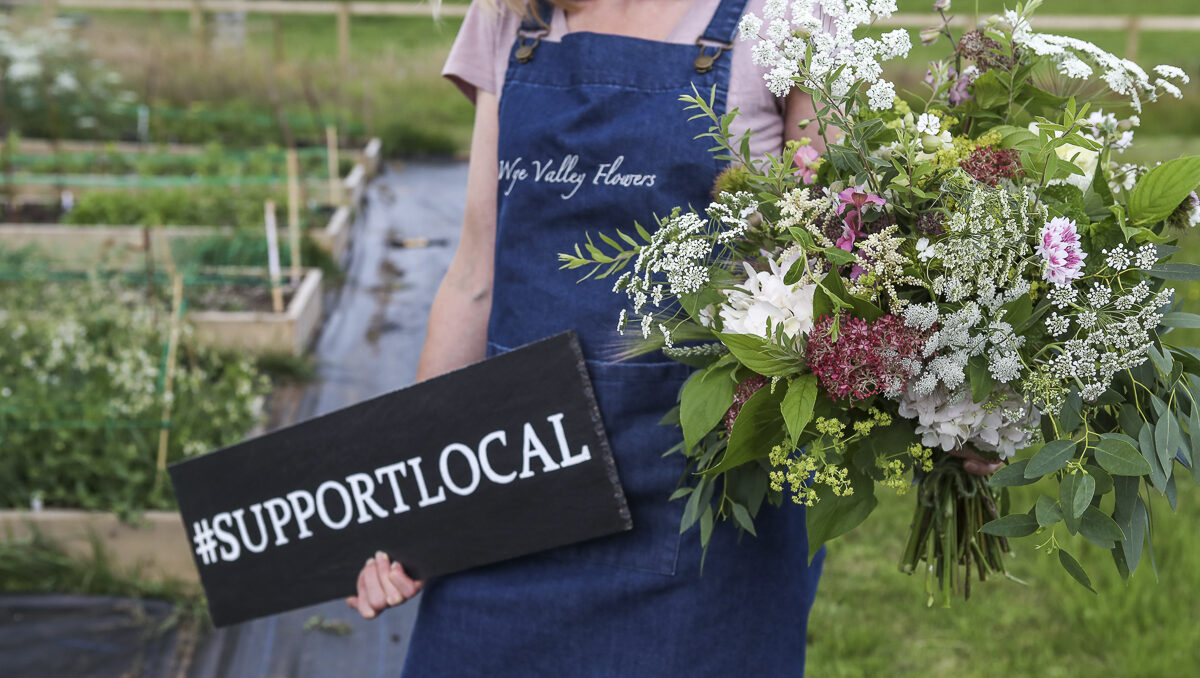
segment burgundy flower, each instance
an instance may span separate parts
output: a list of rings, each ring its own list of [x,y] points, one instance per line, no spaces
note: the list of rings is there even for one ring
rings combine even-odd
[[[979,147],[959,165],[962,169],[975,179],[991,186],[996,186],[1002,178],[1015,179],[1020,176],[1021,166],[1019,160],[1019,153],[1015,150],[1007,150],[988,147]]]
[[[926,333],[907,326],[899,316],[889,314],[872,321],[846,316],[840,318],[836,341],[830,335],[833,318],[825,316],[817,320],[809,337],[806,349],[806,362],[829,395],[836,399],[864,400],[878,393],[897,394],[903,391],[906,383],[921,369],[921,359]]]
[[[755,375],[739,383],[735,392],[733,403],[724,416],[724,422],[727,432],[731,435],[735,421],[746,401],[768,383],[767,377]]]

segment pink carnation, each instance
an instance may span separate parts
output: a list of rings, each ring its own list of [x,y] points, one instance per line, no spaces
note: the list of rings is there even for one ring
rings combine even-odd
[[[1055,284],[1066,284],[1082,275],[1083,261],[1087,255],[1082,249],[1078,232],[1074,221],[1063,217],[1056,217],[1045,224],[1042,230],[1040,242],[1035,251],[1045,260],[1044,279]]]

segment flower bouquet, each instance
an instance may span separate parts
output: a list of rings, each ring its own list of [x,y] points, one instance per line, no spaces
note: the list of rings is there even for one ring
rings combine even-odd
[[[681,530],[698,525],[705,545],[717,520],[731,520],[750,533],[764,504],[790,500],[806,505],[810,553],[869,517],[879,486],[903,494],[915,485],[914,519],[900,565],[906,573],[925,572],[930,603],[970,592],[971,579],[1003,573],[1009,538],[1041,533],[1042,543],[1084,587],[1091,580],[1060,540],[1066,532],[1109,550],[1122,576],[1132,574],[1150,537],[1149,495],[1160,492],[1174,506],[1177,480],[1200,477],[1200,350],[1172,342],[1172,328],[1200,326],[1200,316],[1177,310],[1169,281],[1200,279],[1200,265],[1170,262],[1176,238],[1200,221],[1200,157],[1177,158],[1148,169],[1117,160],[1130,145],[1143,103],[1179,93],[1187,75],[1170,65],[1147,71],[1081,40],[1031,30],[1036,0],[955,36],[943,0],[934,3],[942,22],[920,36],[951,48],[945,59],[929,64],[924,91],[901,100],[882,74],[881,61],[907,56],[912,42],[904,29],[860,38],[854,32],[895,11],[895,1],[770,0],[762,18],[747,14],[740,26],[777,97],[796,87],[812,96],[825,153],[791,142],[780,156],[750,157],[748,139],[729,136],[734,112],[719,115],[701,92],[684,98],[689,111],[712,122],[707,135],[718,158],[729,162],[705,211],[676,208],[651,231],[638,225],[560,255],[563,267],[614,280],[613,291],[629,296],[617,329],[636,323],[642,331],[622,346],[625,356],[661,349],[668,357],[696,367],[667,423],[680,425],[690,473],[674,497],[686,502]],[[1033,506],[1011,507],[1007,488],[1046,480]],[[961,454],[1006,463],[989,478],[965,473]],[[1122,116],[1092,108],[1102,96],[1128,112]],[[836,27],[822,32],[817,5]]]

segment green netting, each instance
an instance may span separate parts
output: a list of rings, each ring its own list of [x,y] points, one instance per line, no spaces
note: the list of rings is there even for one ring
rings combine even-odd
[[[281,184],[287,182],[287,177],[274,175],[244,176],[186,176],[178,175],[170,176],[112,175],[80,174],[49,174],[19,172],[11,174],[11,186],[67,186],[85,188],[163,188],[259,186]],[[0,188],[9,185],[9,177],[0,173]]]

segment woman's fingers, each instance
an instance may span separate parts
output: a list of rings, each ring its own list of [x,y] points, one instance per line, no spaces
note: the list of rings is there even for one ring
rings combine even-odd
[[[398,588],[400,592],[406,600],[412,597],[422,589],[423,582],[417,581],[410,578],[404,570],[400,563],[393,563],[388,574],[388,578],[393,585]]]
[[[365,575],[366,573],[365,567],[360,573],[356,585],[357,591],[357,595],[347,598],[347,603],[354,608],[366,619],[372,619],[378,614],[370,605],[366,593]]]
[[[393,606],[401,604],[410,596],[403,593],[403,589],[394,582],[391,572],[397,564],[393,564],[384,552],[378,551],[375,556],[375,569],[388,606]]]
[[[367,561],[362,573],[362,575],[366,599],[372,609],[376,613],[384,609],[388,606],[380,579],[381,579],[375,559],[372,558]],[[364,594],[360,592],[360,598]]]

